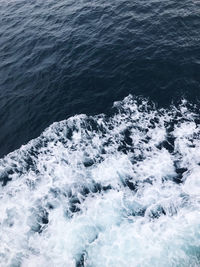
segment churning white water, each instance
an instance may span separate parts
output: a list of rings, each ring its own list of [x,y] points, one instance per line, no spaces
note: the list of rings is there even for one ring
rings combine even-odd
[[[94,116],[78,115],[64,121],[54,123],[36,139],[0,160],[0,178],[2,186],[0,192],[0,266],[45,267],[77,267],[86,266],[90,267],[165,266],[200,266],[200,130],[199,117],[193,112],[185,101],[177,108],[173,107],[169,110],[157,109],[146,101],[128,96],[123,101],[115,103],[113,114],[109,116],[101,115]]]

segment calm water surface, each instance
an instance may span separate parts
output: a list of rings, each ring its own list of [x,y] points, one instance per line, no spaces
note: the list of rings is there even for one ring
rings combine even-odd
[[[191,101],[198,102],[200,95],[200,1],[174,1],[142,0],[138,1],[114,0],[73,1],[69,0],[53,1],[46,1],[0,0],[0,147],[0,155],[2,156],[19,147],[38,135],[48,126],[52,123],[80,113],[93,114],[108,112],[114,101],[122,99],[129,94],[146,96],[162,106],[167,106],[173,101],[179,101],[181,97],[185,97]]]

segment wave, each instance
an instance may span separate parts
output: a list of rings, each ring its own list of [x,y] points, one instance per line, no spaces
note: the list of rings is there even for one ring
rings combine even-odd
[[[0,212],[0,261],[3,266],[102,266],[200,266],[200,212],[200,200],[199,196],[200,184],[200,135],[199,116],[194,107],[188,104],[184,99],[178,107],[173,106],[168,109],[159,109],[147,100],[129,95],[122,101],[114,103],[113,112],[110,116],[103,114],[93,116],[77,115],[66,120],[54,123],[37,138],[0,160],[1,201]]]

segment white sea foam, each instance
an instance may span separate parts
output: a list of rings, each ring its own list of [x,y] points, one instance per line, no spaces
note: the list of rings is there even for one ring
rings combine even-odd
[[[200,266],[200,260],[200,140],[200,128],[198,122],[198,116],[190,109],[185,101],[177,108],[173,107],[169,110],[157,109],[146,101],[129,96],[122,101],[114,104],[115,110],[111,116],[101,115],[92,117],[81,115],[53,124],[36,139],[0,160],[0,179],[2,184],[0,194],[1,203],[0,210],[0,260],[1,266],[20,266],[24,267],[47,266],[86,266],[90,267],[103,266]]]

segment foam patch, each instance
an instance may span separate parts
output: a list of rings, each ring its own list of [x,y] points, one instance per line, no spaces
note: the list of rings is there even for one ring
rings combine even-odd
[[[200,200],[199,196],[200,184],[200,134],[199,119],[194,107],[183,101],[179,107],[172,107],[168,109],[156,109],[153,104],[146,100],[128,96],[122,101],[114,103],[113,114],[109,117],[103,114],[95,116],[78,115],[63,121],[54,123],[37,138],[0,160],[0,178],[1,184],[0,197],[1,201],[0,212],[0,261],[2,266],[86,266],[90,267],[103,266],[196,266],[200,266]]]

